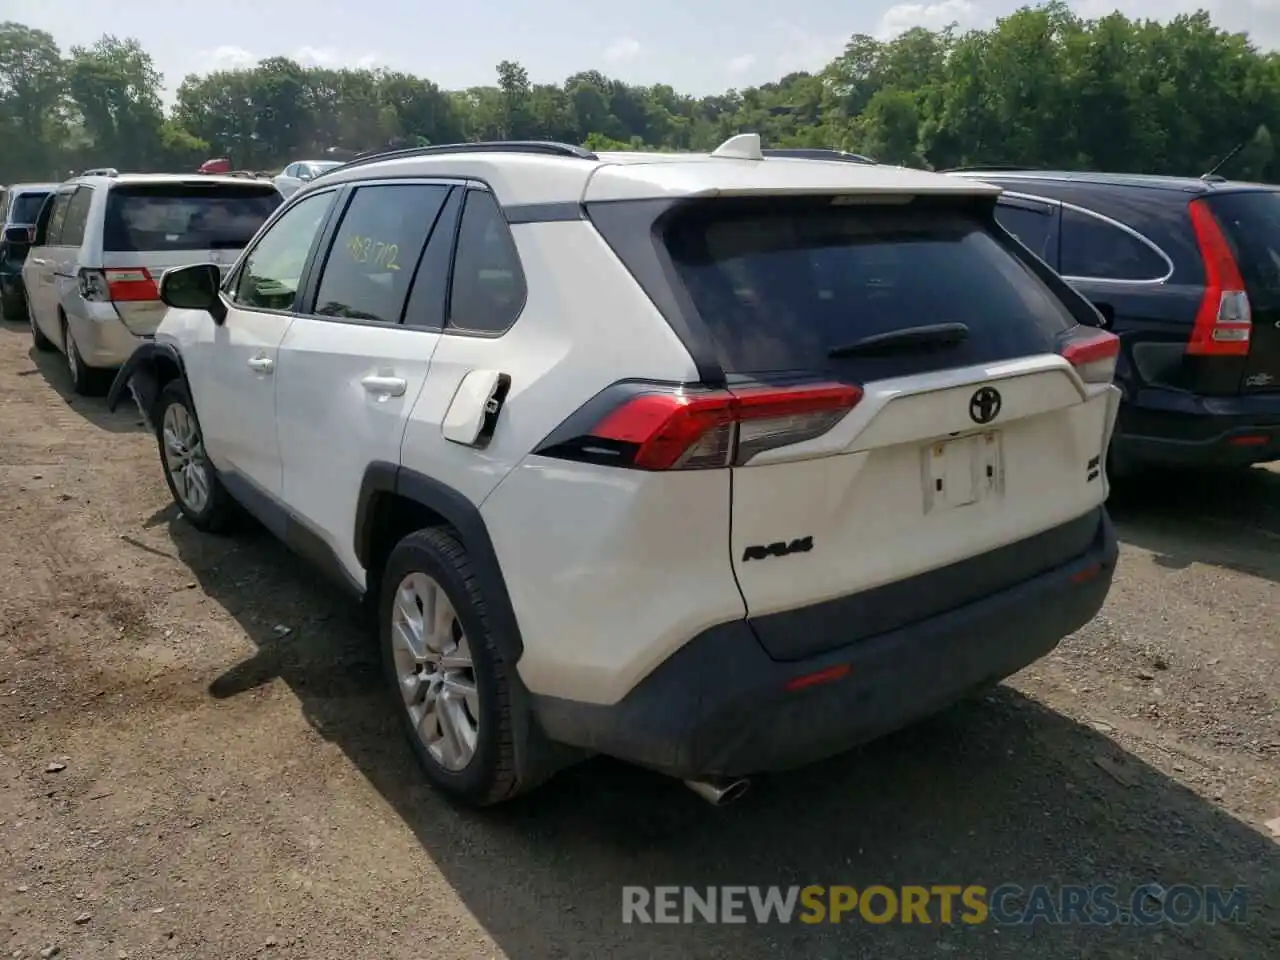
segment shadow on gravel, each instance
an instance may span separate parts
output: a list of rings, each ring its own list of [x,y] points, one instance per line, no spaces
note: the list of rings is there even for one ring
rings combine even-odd
[[[73,390],[64,355],[58,351],[42,352],[33,348],[27,353],[37,369],[19,372],[18,376],[42,376],[49,385],[62,399],[70,409],[99,429],[113,433],[125,433],[142,432],[145,428],[137,409],[131,402],[123,404],[113,413],[108,411],[104,398],[111,381],[109,372],[103,372],[100,377],[102,383],[101,396],[88,397],[76,395]]]
[[[177,549],[209,596],[224,606],[260,644],[257,655],[216,678],[209,691],[223,699],[278,677],[291,687],[316,731],[339,747],[402,817],[468,908],[512,960],[623,958],[890,958],[954,957],[969,960],[1152,957],[1194,960],[1274,956],[1280,948],[1280,923],[1261,906],[1280,902],[1280,847],[1145,764],[1087,726],[1045,709],[1008,688],[834,761],[756,783],[741,802],[717,811],[672,780],[601,759],[564,772],[530,796],[482,813],[458,809],[424,786],[383,689],[376,649],[357,610],[262,531],[224,540],[199,535],[167,510],[150,523],[168,526]],[[840,925],[622,925],[622,885],[869,884],[1114,884],[1123,891],[1151,882],[1250,888],[1246,924],[1134,926],[968,926],[955,924],[873,926],[855,918]]]
[[[1114,488],[1108,505],[1121,540],[1155,553],[1158,565],[1177,570],[1197,561],[1280,582],[1280,473],[1274,465],[1224,473],[1182,471],[1154,472]]]

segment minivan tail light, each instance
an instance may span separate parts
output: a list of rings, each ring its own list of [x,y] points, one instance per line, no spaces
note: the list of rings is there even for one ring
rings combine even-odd
[[[86,300],[104,302],[143,302],[160,300],[158,287],[147,268],[109,268],[104,270],[82,269],[79,274],[80,293]]]
[[[1250,303],[1236,258],[1217,220],[1205,200],[1201,198],[1191,202],[1188,208],[1205,272],[1205,289],[1185,353],[1201,356],[1247,356],[1249,352],[1252,324]]]
[[[1106,331],[1084,328],[1087,332],[1077,333],[1065,340],[1060,350],[1061,355],[1075,368],[1081,379],[1088,383],[1109,383],[1114,379],[1120,348],[1120,338]]]
[[[744,465],[764,451],[808,440],[826,433],[860,401],[863,389],[854,385],[829,383],[811,384],[788,387],[756,387],[700,392],[657,387],[638,393],[632,389],[604,414],[577,435],[553,436],[535,452],[545,455],[653,471],[705,469]]]
[[[111,300],[117,302],[156,301],[160,299],[158,285],[146,268],[112,268],[104,270]]]

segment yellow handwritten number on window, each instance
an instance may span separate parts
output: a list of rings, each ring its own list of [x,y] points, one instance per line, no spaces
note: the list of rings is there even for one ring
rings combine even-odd
[[[394,243],[386,243],[367,236],[352,235],[345,245],[353,261],[362,264],[368,263],[375,267],[393,271],[401,269],[398,263],[398,245]]]

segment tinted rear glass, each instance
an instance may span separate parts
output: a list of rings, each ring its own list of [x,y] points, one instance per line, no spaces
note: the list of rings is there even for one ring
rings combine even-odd
[[[244,247],[283,199],[270,185],[194,184],[137,184],[114,186],[109,195],[104,222],[104,250],[114,252],[236,249]]]
[[[49,194],[48,192],[25,192],[15,196],[9,220],[13,224],[33,224],[37,221],[40,210]]]
[[[1076,324],[1067,307],[988,229],[985,212],[918,200],[908,205],[832,205],[830,201],[773,201],[713,201],[679,217],[666,231],[666,243],[685,287],[716,340],[727,372],[746,373],[829,370],[860,379],[879,379],[1052,351],[1056,335]],[[959,322],[968,326],[969,338],[959,345],[932,350],[911,350],[887,356],[830,359],[827,352],[869,336],[925,325]]]
[[[1280,193],[1264,191],[1221,194],[1211,197],[1209,201],[1212,210],[1232,245],[1243,276],[1251,294],[1280,295]]]

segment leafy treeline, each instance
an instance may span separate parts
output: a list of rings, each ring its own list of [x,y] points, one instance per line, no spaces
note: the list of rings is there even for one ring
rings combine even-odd
[[[187,76],[168,111],[161,100],[162,81],[149,54],[134,40],[105,36],[91,47],[62,52],[49,34],[11,22],[0,24],[0,182],[58,175],[89,166],[108,165],[130,170],[190,169],[209,156],[230,156],[238,169],[270,169],[335,148],[360,151],[389,145],[509,138],[547,138],[591,145],[705,149],[740,131],[757,131],[774,146],[837,146],[896,163],[938,168],[982,163],[1199,174],[1244,142],[1225,174],[1280,181],[1280,159],[1273,156],[1269,128],[1280,121],[1280,53],[1258,51],[1245,36],[1217,29],[1205,11],[1164,22],[1131,20],[1120,14],[1084,21],[1060,1],[1021,9],[987,30],[912,30],[890,41],[852,35],[843,54],[817,73],[795,73],[758,87],[696,98],[665,85],[635,86],[586,70],[558,84],[533,83],[518,62],[501,62],[495,85],[448,92],[427,79],[389,70],[306,68],[286,58],[269,58],[251,69]]]

